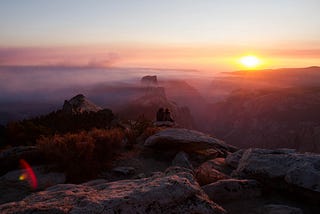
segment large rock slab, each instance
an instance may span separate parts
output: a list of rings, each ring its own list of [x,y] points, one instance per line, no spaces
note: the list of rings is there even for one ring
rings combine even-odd
[[[310,191],[320,196],[320,155],[318,154],[304,153],[306,154],[295,153],[291,150],[278,150],[256,149],[246,149],[244,152],[239,162],[238,168],[235,170],[234,174],[239,176],[253,178],[266,181],[271,180],[283,181],[291,186]]]
[[[213,148],[220,151],[225,154],[228,154],[229,152],[233,152],[237,150],[235,147],[231,146],[220,140],[212,137],[201,132],[186,129],[178,128],[168,128],[157,133],[153,135],[146,139],[144,146],[149,147],[163,149],[172,149],[185,151],[190,152],[201,149],[208,149]]]
[[[253,180],[249,180],[243,179],[244,180],[232,179],[226,179],[224,180],[220,180],[214,183],[209,184],[202,187],[202,189],[206,192],[210,199],[216,202],[227,202],[233,200],[239,200],[255,198],[260,196],[261,194],[261,187],[259,183],[257,181]]]
[[[209,213],[226,213],[223,209],[208,199],[207,195],[203,192],[191,174],[186,172],[181,172],[176,174],[159,176],[134,180],[123,180],[109,183],[105,180],[96,180],[79,185],[71,184],[63,184],[54,186],[49,188],[44,191],[33,194],[18,202],[13,202],[0,206],[0,213],[4,214],[11,213],[84,213]]]

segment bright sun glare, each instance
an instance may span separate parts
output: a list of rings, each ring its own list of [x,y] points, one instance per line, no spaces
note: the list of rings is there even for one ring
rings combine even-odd
[[[250,55],[251,56],[244,56],[240,58],[240,63],[244,66],[248,68],[255,68],[261,64],[261,60],[258,57]]]

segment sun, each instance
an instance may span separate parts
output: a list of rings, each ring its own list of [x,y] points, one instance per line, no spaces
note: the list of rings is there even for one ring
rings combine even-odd
[[[252,68],[251,69],[258,67],[261,63],[261,61],[258,57],[251,55],[247,55],[249,56],[244,56],[240,58],[239,62],[244,66],[248,68]]]

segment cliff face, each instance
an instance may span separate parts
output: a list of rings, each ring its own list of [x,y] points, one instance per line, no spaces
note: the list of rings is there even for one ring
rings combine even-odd
[[[262,91],[249,91],[243,90],[234,93],[225,101],[211,105],[211,122],[212,132],[221,137],[229,143],[237,145],[246,148],[251,147],[274,148],[284,147],[295,148],[301,151],[320,152],[320,116],[319,112],[320,106],[320,88],[289,88],[289,89]]]

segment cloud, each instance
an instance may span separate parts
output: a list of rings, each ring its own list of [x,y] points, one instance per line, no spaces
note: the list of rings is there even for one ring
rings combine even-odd
[[[95,58],[89,61],[88,63],[88,67],[110,67],[115,64],[120,57],[119,54],[115,53],[107,53],[106,56],[98,58]]]
[[[80,47],[64,47],[38,48],[23,47],[19,48],[0,48],[0,65],[33,65],[56,66],[76,66],[105,67],[103,66],[109,67],[115,64],[120,58],[120,54],[113,52],[109,51],[106,49],[102,50],[100,49]]]

